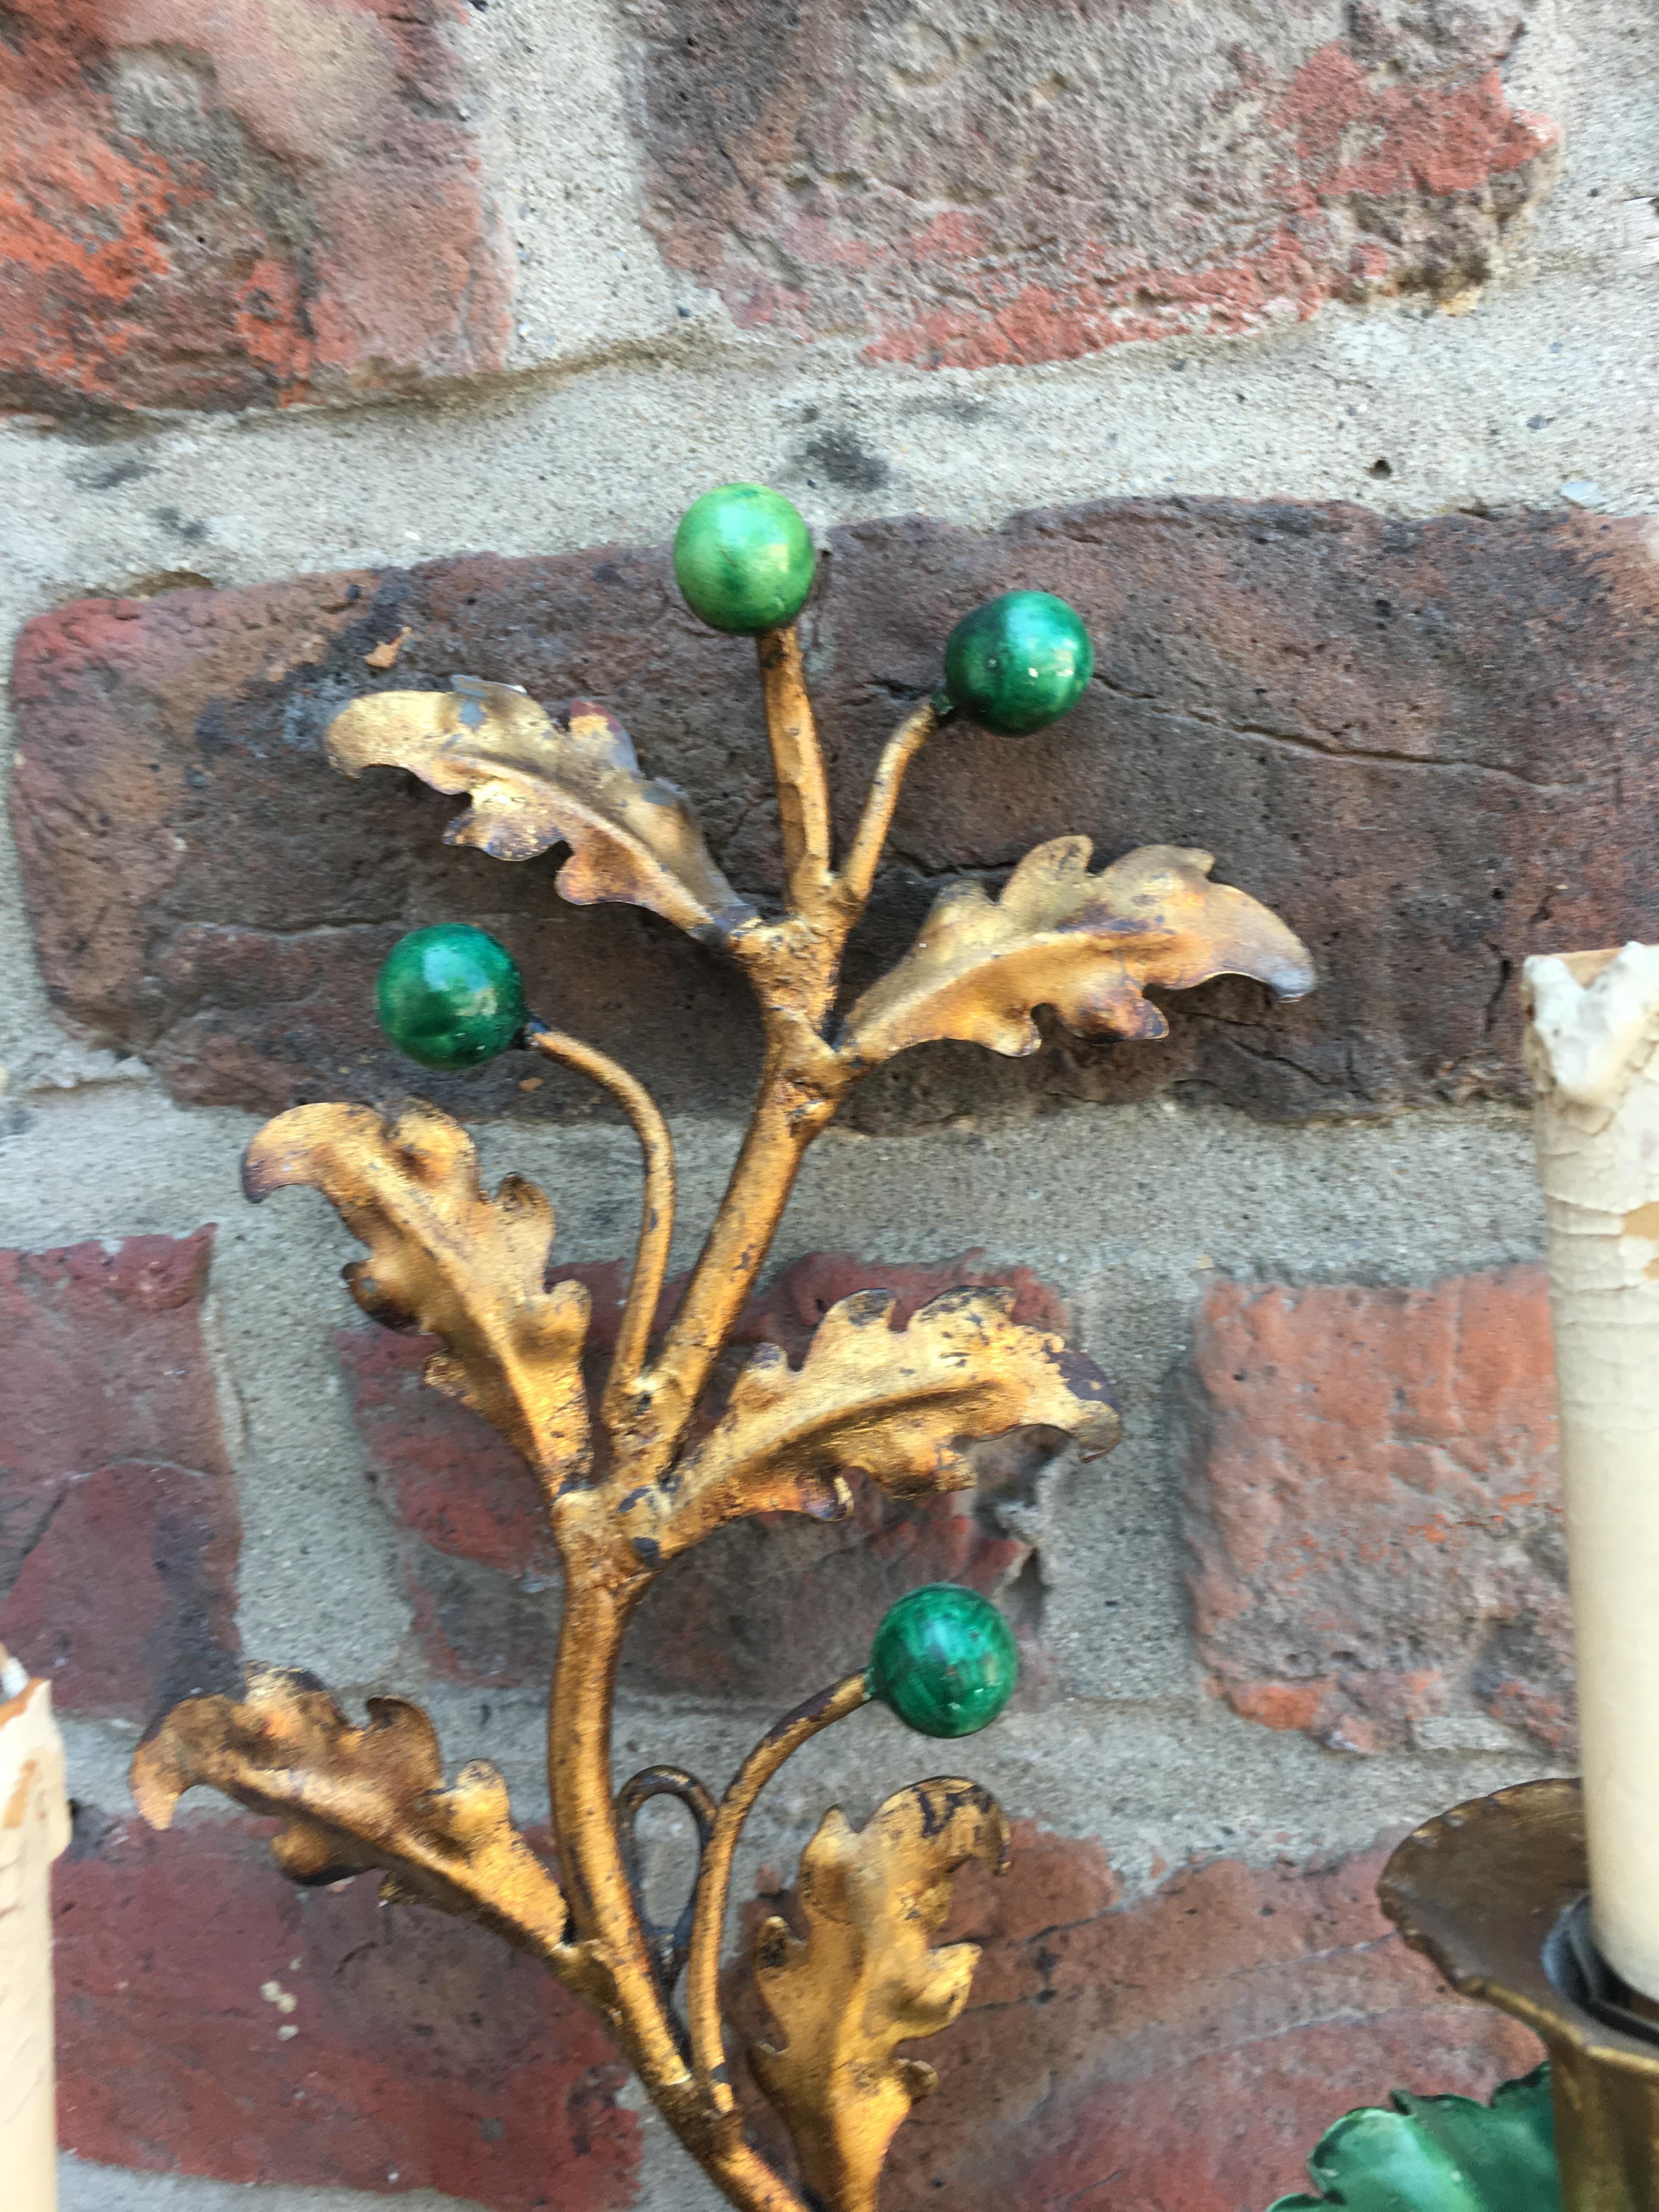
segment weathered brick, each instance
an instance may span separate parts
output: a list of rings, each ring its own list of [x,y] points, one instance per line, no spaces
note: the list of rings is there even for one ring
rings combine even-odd
[[[609,2212],[633,2202],[638,2123],[614,2101],[624,2075],[600,2023],[539,1967],[475,1926],[417,1908],[380,1908],[373,1877],[322,1890],[297,1890],[278,1874],[263,1844],[270,1823],[190,1819],[166,1835],[82,1810],[75,1844],[54,1881],[61,2141],[84,2157],[147,2171],[396,2193],[425,2186],[504,2212]]]
[[[276,6],[209,4],[209,0],[131,0],[117,9],[88,0],[14,0],[5,11],[5,66],[0,87],[0,405],[51,412],[168,408],[240,408],[407,386],[500,366],[507,343],[511,262],[481,181],[478,138],[465,119],[467,82],[450,34],[470,14],[460,0],[283,0]]]
[[[939,2068],[939,2085],[899,2130],[883,2185],[883,2212],[916,2212],[942,2203],[975,2212],[1253,2212],[1305,2180],[1302,2162],[1325,2127],[1354,2104],[1382,2102],[1392,2086],[1481,2094],[1537,2063],[1537,2045],[1514,2023],[1453,1997],[1382,1921],[1373,1895],[1383,1850],[1255,1867],[1223,1857],[1183,1868],[1133,1903],[1124,1903],[1107,1854],[1094,1839],[1063,1839],[1018,1823],[1010,1872],[994,1882],[976,1867],[963,1870],[945,1940],[971,1939],[985,1947],[960,2022],[916,2049]],[[768,2028],[744,1966],[732,1967],[726,1983],[750,2031]],[[776,2125],[751,2088],[749,2100],[769,2144],[781,2152]],[[749,1924],[780,1903],[769,1896],[749,1912]]]
[[[1104,860],[1144,842],[1200,844],[1309,942],[1322,976],[1313,998],[1273,1010],[1258,986],[1224,980],[1171,1000],[1168,1041],[1085,1046],[1060,1036],[1023,1064],[948,1045],[900,1056],[852,1102],[866,1127],[899,1126],[1024,1098],[1121,1098],[1182,1082],[1274,1116],[1340,1113],[1522,1091],[1516,973],[1526,953],[1659,933],[1659,881],[1621,825],[1659,809],[1659,659],[1652,650],[1659,582],[1647,523],[1555,514],[1391,521],[1350,507],[1118,501],[1018,518],[986,536],[916,517],[835,532],[826,581],[805,622],[842,831],[896,714],[937,680],[941,641],[966,607],[1015,583],[1056,589],[1083,610],[1098,646],[1098,678],[1071,717],[1017,744],[966,728],[941,733],[913,771],[870,921],[853,950],[854,984],[904,946],[945,875],[1003,870],[1039,839],[1082,830]],[[538,697],[599,696],[631,726],[646,762],[696,793],[722,865],[747,891],[776,884],[775,837],[751,654],[698,626],[676,601],[663,551],[611,550],[544,560],[453,559],[416,569],[57,609],[24,631],[15,671],[22,747],[11,791],[27,894],[48,988],[77,1029],[150,1058],[179,1097],[273,1110],[298,1098],[395,1092],[415,1076],[380,1041],[371,1016],[374,968],[402,927],[453,916],[495,928],[522,959],[543,1015],[618,1054],[674,1108],[728,1109],[746,1097],[760,1044],[746,994],[717,957],[632,909],[561,906],[549,862],[514,867],[439,842],[455,805],[389,771],[350,786],[325,765],[321,733],[348,697],[381,688],[440,686],[456,668],[524,683]],[[418,1076],[420,1091],[463,1115],[587,1111],[589,1093],[511,1055],[468,1077]],[[364,655],[409,628],[394,670],[369,668]]]
[[[1244,1716],[1273,1728],[1304,1729],[1335,1747],[1366,1752],[1401,1743],[1415,1725],[1484,1714],[1527,1730],[1557,1753],[1573,1743],[1571,1635],[1559,1498],[1555,1397],[1546,1281],[1540,1268],[1516,1267],[1444,1280],[1427,1289],[1215,1283],[1201,1308],[1196,1332],[1194,1449],[1185,1498],[1197,1644],[1213,1687]]]
[[[1549,182],[1556,125],[1509,103],[1499,70],[1516,38],[1516,10],[1489,3],[1437,13],[1320,0],[1289,9],[1091,0],[1004,8],[988,0],[948,0],[921,13],[895,0],[826,0],[809,9],[781,10],[763,0],[635,0],[656,228],[669,261],[718,289],[740,326],[861,340],[866,358],[933,367],[1047,362],[1133,339],[1237,334],[1312,315],[1324,302],[1406,292],[1461,307],[1492,276],[1510,228]]]
[[[726,1529],[668,1569],[645,1601],[629,1634],[623,1673],[630,1687],[757,1698],[787,1706],[860,1664],[882,1613],[903,1591],[930,1580],[960,1581],[1000,1597],[1029,1644],[1022,1698],[1040,1700],[1049,1683],[1040,1638],[1040,1589],[1030,1535],[1012,1534],[1000,1511],[1041,1462],[1041,1441],[1012,1438],[978,1449],[981,1481],[976,1492],[917,1502],[897,1501],[858,1480],[854,1516],[828,1527],[792,1515],[763,1516]],[[560,1612],[560,1571],[534,1481],[519,1455],[474,1413],[422,1386],[419,1373],[432,1341],[355,1328],[340,1333],[338,1349],[366,1450],[368,1477],[396,1522],[404,1582],[425,1658],[439,1672],[486,1686],[538,1681],[545,1676]],[[746,1307],[733,1337],[738,1346],[775,1342],[799,1360],[821,1313],[857,1288],[894,1290],[896,1326],[945,1289],[997,1280],[1015,1289],[1017,1316],[1034,1325],[1064,1326],[1060,1300],[1022,1267],[988,1276],[975,1253],[933,1266],[880,1266],[846,1254],[816,1254],[794,1262]],[[593,1395],[615,1334],[623,1270],[609,1266],[571,1270],[595,1291]],[[670,1285],[661,1312],[667,1318],[684,1278]]]
[[[198,1688],[232,1687],[236,1679],[234,1598],[240,1523],[200,1320],[213,1234],[205,1229],[189,1237],[136,1237],[111,1249],[96,1242],[34,1254],[0,1253],[0,1637],[47,1679],[61,1709],[147,1721],[167,1701]]]

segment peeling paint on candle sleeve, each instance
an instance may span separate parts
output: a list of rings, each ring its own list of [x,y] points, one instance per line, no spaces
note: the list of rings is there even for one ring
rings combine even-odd
[[[1528,1066],[1534,1085],[1534,1136],[1546,1208],[1570,1571],[1573,1602],[1593,1917],[1597,1943],[1613,1968],[1645,1996],[1659,1999],[1659,948],[1629,943],[1619,951],[1529,959],[1525,970]]]
[[[1659,949],[1632,942],[1617,951],[1530,957],[1524,965],[1528,1016],[1528,1068],[1536,1086],[1541,1077],[1565,1097],[1583,1107],[1616,1107],[1639,1064],[1648,1059],[1659,1036]]]

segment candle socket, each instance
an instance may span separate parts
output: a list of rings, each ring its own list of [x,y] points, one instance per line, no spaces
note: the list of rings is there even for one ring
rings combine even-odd
[[[1462,1805],[1418,1828],[1394,1853],[1379,1883],[1379,1902],[1410,1946],[1425,1954],[1457,1992],[1495,2007],[1533,2028],[1550,2053],[1563,2212],[1653,2212],[1659,2204],[1659,2028],[1631,2008],[1631,1996],[1595,1952],[1589,1932],[1587,1856],[1581,1784],[1575,1779],[1554,1779],[1510,1789]]]

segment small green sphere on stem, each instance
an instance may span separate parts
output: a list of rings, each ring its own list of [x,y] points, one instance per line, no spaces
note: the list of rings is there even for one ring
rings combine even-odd
[[[527,1018],[521,974],[507,950],[485,931],[465,924],[441,924],[415,931],[398,940],[380,968],[376,988],[377,1011],[382,1030],[400,1052],[429,1068],[453,1070],[476,1066],[509,1048]]]
[[[717,488],[697,499],[684,514],[672,548],[676,578],[687,603],[700,618],[716,629],[733,634],[756,635],[792,622],[810,594],[815,569],[815,553],[805,523],[793,506],[780,495],[757,483],[735,483]]]
[[[1001,595],[975,608],[952,629],[945,651],[945,693],[951,705],[997,735],[1021,735],[1039,730],[1071,710],[1093,676],[1093,648],[1082,619],[1069,604],[1054,595],[1039,591],[1018,591]]]
[[[999,1610],[972,1589],[938,1583],[909,1592],[890,1608],[875,1634],[868,1671],[869,1689],[914,1730],[935,1737],[957,1737],[977,1732],[999,1717],[1017,1685],[1018,1661],[1014,1638]]]

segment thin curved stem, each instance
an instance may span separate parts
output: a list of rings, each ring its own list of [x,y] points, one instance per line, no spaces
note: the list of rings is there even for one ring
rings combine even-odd
[[[898,726],[884,748],[854,837],[835,888],[848,927],[860,915],[868,899],[908,767],[939,726],[940,718],[931,699],[916,708]]]
[[[860,1671],[812,1697],[776,1723],[750,1753],[722,1799],[702,1863],[695,1899],[687,1979],[687,2008],[694,2069],[699,2086],[719,2113],[734,2110],[734,2097],[726,2073],[719,1999],[719,1967],[734,1854],[746,1819],[764,1785],[802,1743],[870,1701],[866,1673]]]
[[[650,1922],[646,1917],[637,1834],[638,1815],[647,1803],[665,1796],[684,1805],[692,1816],[697,1837],[697,1862],[699,1869],[715,1823],[718,1809],[706,1785],[683,1768],[657,1764],[641,1771],[625,1782],[616,1796],[616,1808],[627,1870],[641,1920],[654,1947],[665,1990],[671,1993],[685,1962],[689,1948],[696,1878],[684,1909],[671,1928]]]
[[[828,789],[797,630],[792,624],[759,634],[757,647],[779,807],[787,903],[793,912],[811,917],[820,911],[830,884],[831,832]]]
[[[601,1401],[601,1418],[614,1435],[644,1370],[651,1330],[666,1272],[674,1224],[676,1180],[672,1143],[665,1119],[645,1088],[608,1055],[575,1038],[531,1019],[524,1033],[526,1042],[550,1058],[574,1067],[605,1088],[623,1109],[640,1143],[644,1170],[641,1232],[611,1366]]]

